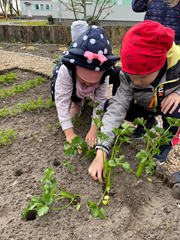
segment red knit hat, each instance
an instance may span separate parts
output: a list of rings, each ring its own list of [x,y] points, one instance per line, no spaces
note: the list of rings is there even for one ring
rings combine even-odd
[[[121,48],[120,53],[122,64],[122,70],[128,73],[142,75],[151,73],[156,71],[163,67],[165,63],[166,59],[166,54],[168,50],[172,47],[175,34],[175,32],[170,28],[165,27],[159,23],[151,20],[147,20],[133,26],[124,36]]]

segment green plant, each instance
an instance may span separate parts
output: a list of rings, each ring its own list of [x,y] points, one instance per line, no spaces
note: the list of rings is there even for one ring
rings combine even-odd
[[[6,89],[8,90],[2,89],[0,92],[0,98],[8,97],[8,96],[17,94],[18,93],[23,93],[30,89],[34,88],[38,85],[40,85],[44,83],[45,81],[46,80],[42,78],[38,76],[37,78],[36,76],[36,80],[32,80],[25,82],[23,82],[23,83],[19,85],[15,85],[11,88]]]
[[[141,161],[140,162],[136,173],[136,175],[138,179],[141,175],[144,168],[145,168],[147,174],[149,173],[154,174],[156,164],[153,159],[153,156],[160,153],[159,147],[162,145],[168,145],[172,138],[172,133],[168,131],[172,126],[180,127],[180,119],[172,118],[168,117],[166,118],[169,124],[169,126],[167,130],[165,130],[162,128],[155,126],[154,125],[155,132],[153,132],[146,128],[145,125],[147,121],[142,118],[138,118],[132,123],[136,126],[137,125],[143,125],[145,132],[146,130],[146,134],[142,134],[143,138],[143,141],[147,142],[146,143],[146,148],[144,151],[143,149],[138,153],[136,154],[136,158]]]
[[[86,125],[86,122],[82,120],[78,117],[78,113],[77,115],[76,113],[74,117],[72,117],[72,122],[74,125],[79,126]]]
[[[0,146],[6,145],[12,143],[12,141],[16,141],[16,133],[17,135],[18,131],[13,131],[15,130],[11,129],[6,132],[2,130],[0,130]]]
[[[113,130],[115,134],[116,135],[110,160],[104,160],[103,148],[102,147],[103,164],[103,170],[105,178],[106,188],[104,194],[107,192],[109,196],[109,194],[116,175],[117,167],[121,166],[127,171],[133,172],[132,171],[128,162],[121,162],[121,161],[124,157],[124,155],[120,155],[117,159],[116,157],[117,153],[121,153],[122,152],[121,147],[122,143],[126,142],[130,144],[130,140],[129,136],[133,133],[133,130],[131,126],[126,122],[122,124],[120,129],[113,128]],[[98,129],[99,129],[103,126],[104,126],[101,119],[103,110],[97,110],[96,113],[99,117],[100,118],[93,118],[93,120]],[[97,137],[99,138],[101,145],[102,146],[105,141],[109,140],[109,136],[105,134],[99,130],[97,133]],[[96,109],[99,104],[100,103],[97,103],[89,102],[91,103],[87,104]],[[113,177],[111,177],[111,173],[113,168],[115,168]],[[107,197],[104,199],[107,200]]]
[[[32,210],[36,210],[38,215],[38,216],[42,216],[47,213],[48,213],[49,209],[54,209],[58,210],[63,209],[67,207],[73,203],[73,201],[75,201],[79,195],[75,194],[71,194],[61,188],[56,185],[56,181],[57,180],[53,179],[54,172],[53,174],[53,169],[52,167],[50,168],[45,170],[44,174],[47,176],[43,178],[42,177],[41,181],[44,185],[40,188],[45,191],[43,192],[42,197],[32,196],[30,204],[28,204],[26,208],[21,211],[22,215],[22,218],[25,218],[28,211]],[[51,207],[50,205],[57,201],[59,201],[66,198],[70,200],[70,202],[65,206],[58,208]],[[57,193],[58,190],[62,191],[59,193]]]
[[[0,117],[13,116],[24,111],[32,111],[41,108],[45,108],[54,107],[55,105],[51,98],[49,98],[45,100],[41,100],[41,98],[38,98],[38,100],[31,101],[31,100],[26,99],[24,103],[20,104],[17,104],[13,106],[17,108],[16,109],[12,108],[6,108],[6,106],[2,109],[0,109]]]
[[[38,211],[37,212],[38,216],[42,216],[45,214],[47,214],[50,209],[59,210],[66,208],[71,205],[71,204],[76,205],[76,209],[79,210],[81,206],[79,202],[81,198],[84,202],[87,208],[89,208],[94,216],[95,217],[105,218],[104,214],[105,210],[103,209],[99,209],[99,207],[94,203],[90,200],[88,200],[89,204],[89,206],[81,195],[75,194],[70,193],[61,188],[62,187],[57,186],[56,181],[53,177],[54,173],[53,172],[53,167],[50,168],[45,170],[44,175],[45,173],[45,177],[41,179],[42,184],[44,185],[40,188],[45,192],[43,192],[42,197],[37,197],[36,195],[31,197],[31,202],[27,205],[25,209],[22,209],[21,214],[22,212],[22,219],[26,218],[27,213],[32,210]],[[70,202],[64,206],[57,208],[51,206],[51,205],[56,202],[64,199],[66,199]],[[60,191],[60,193],[56,192]]]
[[[55,126],[56,127],[58,127],[62,125],[59,123],[54,123],[56,124],[51,124],[45,127],[49,129],[48,130],[49,132],[51,128]]]
[[[41,100],[41,98],[38,98],[38,100],[31,101],[31,100],[26,99],[25,103],[19,104],[14,105],[19,109],[21,110],[19,111],[32,111],[36,109],[43,108],[48,108],[52,106],[55,106],[54,102],[52,102],[52,100],[50,98],[45,100]]]
[[[31,133],[32,137],[36,138],[35,137],[34,132],[32,130]]]
[[[3,85],[8,85],[7,82],[14,82],[14,81],[18,76],[17,77],[16,73],[10,73],[12,74],[4,75],[0,75],[0,83],[5,84]]]
[[[70,143],[67,141],[65,141],[64,150],[65,148],[65,154],[71,157],[70,160],[71,161],[63,161],[63,165],[64,165],[72,172],[73,170],[71,164],[71,162],[74,156],[76,156],[81,152],[85,154],[85,156],[84,160],[86,160],[91,157],[92,158],[96,157],[95,156],[95,149],[91,149],[89,146],[88,142],[85,142],[80,136],[76,136],[73,140],[72,138],[72,142]]]
[[[124,162],[120,161],[124,158],[124,155],[120,155],[118,158],[116,157],[117,153],[121,153],[122,151],[121,147],[122,143],[127,142],[125,143],[130,143],[130,138],[127,136],[130,136],[133,132],[133,130],[131,126],[126,122],[122,124],[120,129],[114,128],[113,129],[114,132],[116,136],[115,139],[115,144],[114,142],[112,153],[110,159],[105,161],[104,158],[103,150],[102,149],[103,163],[103,170],[105,178],[106,188],[104,194],[107,192],[109,196],[110,191],[116,175],[117,167],[120,166],[121,166],[127,171],[133,172],[132,171],[128,162]],[[102,146],[105,141],[109,140],[109,136],[100,131],[98,131],[97,135],[100,140]],[[103,122],[96,118],[94,121],[99,130],[103,125]],[[113,177],[111,175],[112,169],[115,168],[114,172]]]

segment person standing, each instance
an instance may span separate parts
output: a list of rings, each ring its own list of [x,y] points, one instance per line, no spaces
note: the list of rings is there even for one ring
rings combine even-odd
[[[180,44],[180,0],[132,0],[132,10],[135,12],[146,12],[145,15],[144,20],[150,20],[155,21],[160,23],[166,27],[168,27],[174,30],[175,32],[175,40],[174,40],[176,44]]]

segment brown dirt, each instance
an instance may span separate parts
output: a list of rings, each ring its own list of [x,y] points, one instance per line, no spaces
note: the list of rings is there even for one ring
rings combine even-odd
[[[53,166],[55,175],[58,185],[70,192],[75,192],[83,196],[86,201],[90,199],[95,202],[98,202],[102,194],[102,187],[96,182],[92,180],[87,171],[91,162],[90,160],[84,161],[82,155],[74,158],[72,164],[74,170],[71,174],[62,162],[69,159],[65,154],[63,149],[65,138],[61,128],[53,125],[49,130],[47,126],[58,122],[55,106],[47,109],[41,109],[31,112],[25,112],[12,117],[0,118],[1,129],[5,131],[13,129],[23,133],[17,137],[17,141],[9,145],[0,147],[0,240],[14,239],[15,240],[25,240],[29,239],[36,240],[67,240],[71,239],[86,240],[90,239],[107,240],[115,239],[124,240],[129,239],[138,240],[142,239],[173,240],[179,240],[180,236],[180,200],[176,200],[171,196],[172,189],[168,188],[162,181],[154,176],[152,176],[152,182],[148,182],[147,177],[136,178],[135,173],[138,165],[138,161],[135,157],[136,151],[134,146],[141,143],[137,143],[129,145],[125,144],[123,146],[124,161],[128,161],[134,171],[133,173],[127,173],[123,169],[119,168],[112,188],[112,192],[109,205],[105,206],[107,218],[105,220],[95,219],[87,210],[84,203],[81,200],[81,207],[78,212],[74,205],[62,210],[52,210],[43,217],[38,217],[32,221],[26,221],[21,219],[21,210],[26,207],[30,200],[30,196],[34,195],[41,196],[42,192],[40,179],[44,176],[44,171],[48,168]],[[0,109],[4,106],[11,107],[15,104],[24,102],[27,97],[32,101],[40,97],[44,99],[50,96],[50,80],[48,77],[46,83],[28,91],[25,93],[2,99]],[[86,104],[81,118],[88,124],[74,127],[77,134],[84,138],[89,128],[91,120],[91,111]],[[25,81],[32,80],[38,75],[30,72],[18,70],[9,71],[9,73],[16,72],[19,77],[15,82],[18,84]],[[7,86],[0,85],[0,89],[12,86],[12,83]]]
[[[45,57],[46,58],[55,59],[54,56],[57,55],[62,55],[63,51],[67,50],[67,46],[60,45],[54,44],[29,44],[29,47],[25,48],[25,44],[23,43],[13,43],[15,44],[9,43],[0,43],[0,50],[21,53],[31,54],[37,56]]]

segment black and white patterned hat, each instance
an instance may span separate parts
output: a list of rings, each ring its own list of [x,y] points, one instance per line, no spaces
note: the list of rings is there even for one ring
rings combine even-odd
[[[111,47],[105,31],[103,28],[93,25],[92,25],[85,31],[74,41],[72,43],[64,54],[61,60],[65,65],[67,64],[71,64],[80,66],[86,68],[90,70],[101,71],[112,71],[116,62],[116,61],[120,59],[120,57],[116,56],[113,55]]]

